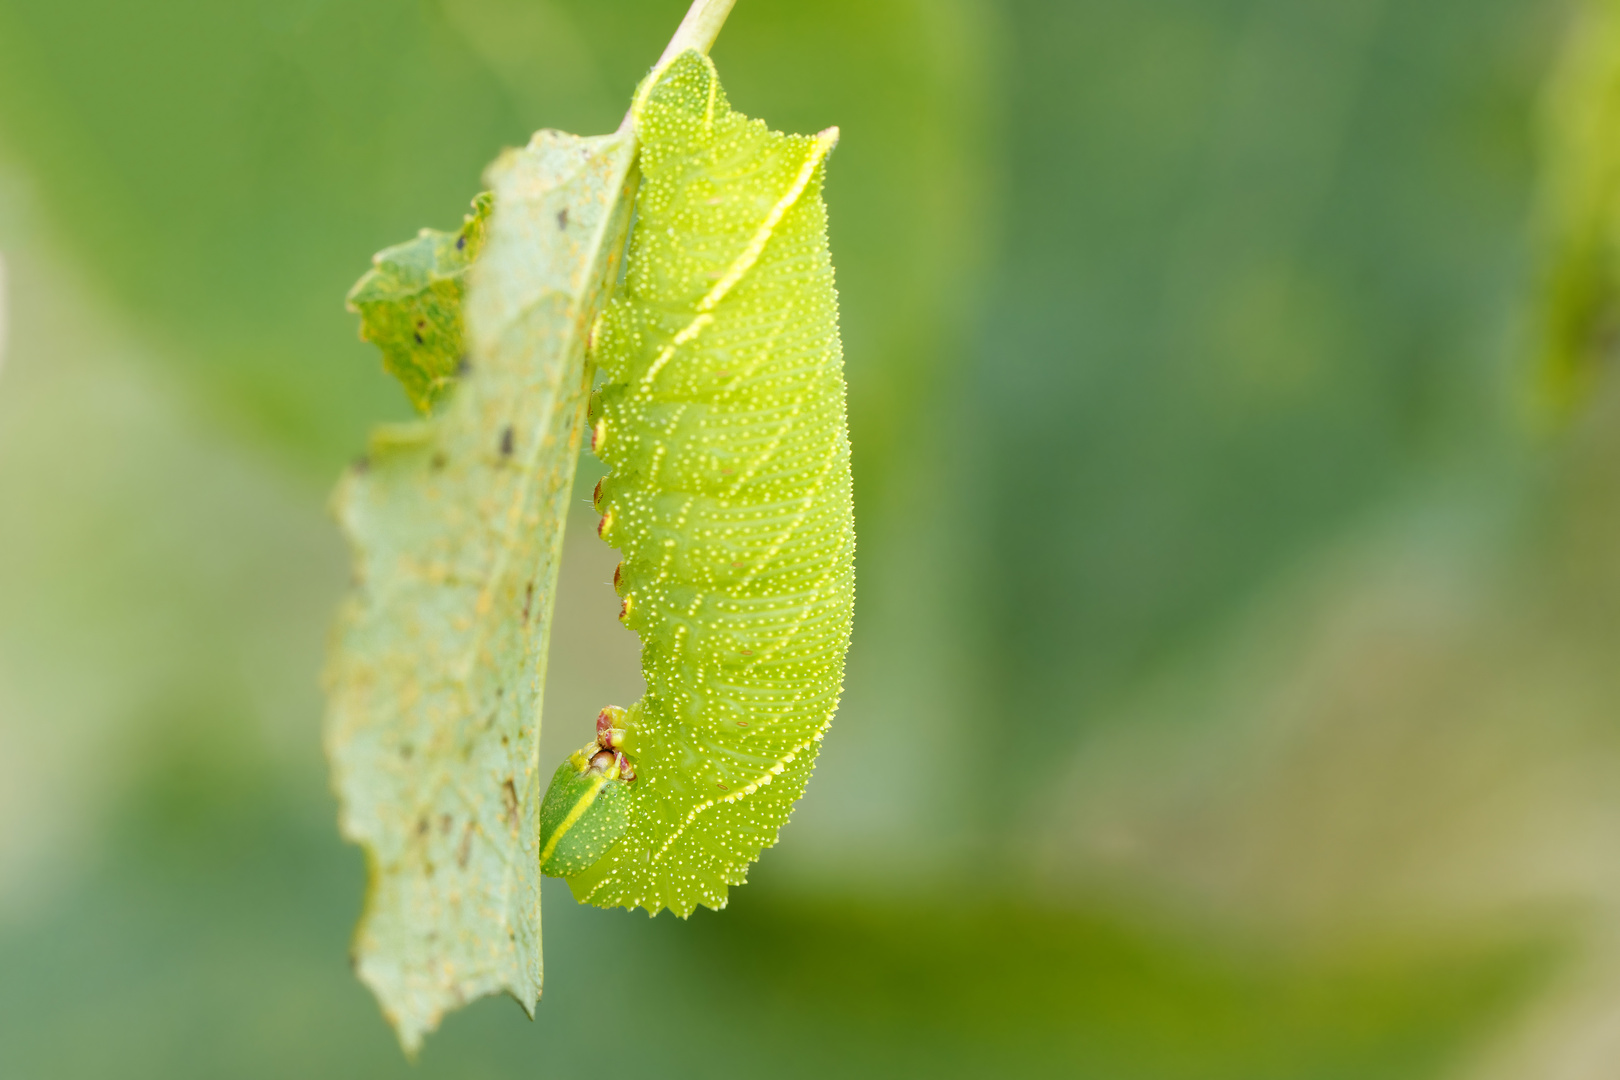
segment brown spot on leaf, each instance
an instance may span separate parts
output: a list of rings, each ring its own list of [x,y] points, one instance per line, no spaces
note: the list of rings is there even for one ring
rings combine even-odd
[[[514,446],[514,431],[512,425],[508,424],[503,428],[500,439],[499,447],[500,453],[503,458],[508,458],[512,455]]]
[[[509,778],[503,782],[502,794],[505,810],[505,816],[509,826],[515,831],[519,828],[518,809],[518,799],[513,780]]]

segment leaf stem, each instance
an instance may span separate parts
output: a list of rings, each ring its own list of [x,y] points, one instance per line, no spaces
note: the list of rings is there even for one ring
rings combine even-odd
[[[704,53],[708,52],[737,0],[695,0],[660,58],[657,66],[690,49]]]

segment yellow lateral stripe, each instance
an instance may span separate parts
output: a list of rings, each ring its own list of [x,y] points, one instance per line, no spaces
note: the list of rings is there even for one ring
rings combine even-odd
[[[726,273],[698,303],[696,309],[700,314],[711,311],[757,262],[782,218],[797,202],[807,188],[816,168],[826,157],[839,138],[839,128],[831,127],[818,134],[811,152],[789,190],[773,207],[753,236]]]
[[[539,856],[539,860],[542,865],[549,860],[561,838],[579,821],[609,780],[605,773],[586,794],[582,796],[569,813],[552,833]]]

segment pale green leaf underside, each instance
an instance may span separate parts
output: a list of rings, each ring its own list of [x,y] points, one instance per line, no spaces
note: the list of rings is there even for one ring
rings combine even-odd
[[[723,907],[729,886],[743,883],[747,867],[775,839],[808,779],[820,740],[837,708],[851,626],[854,540],[842,359],[820,181],[836,134],[786,136],[730,110],[709,59],[687,51],[639,92],[633,115],[641,145],[641,182],[626,278],[603,315],[595,358],[608,380],[593,407],[593,447],[613,471],[598,490],[602,536],[625,556],[616,579],[625,602],[624,622],[641,636],[647,695],[627,712],[623,750],[634,766],[629,827],[594,866],[567,878],[577,898],[591,904],[689,912],[698,904]]]
[[[354,943],[355,964],[409,1051],[447,1010],[481,995],[506,990],[531,1011],[541,986],[537,821],[540,703],[558,561],[589,386],[583,345],[622,249],[633,185],[634,140],[627,134],[588,139],[542,131],[526,149],[503,154],[487,175],[496,200],[486,248],[471,270],[465,313],[471,365],[431,419],[377,430],[366,458],[345,476],[335,495],[335,510],[353,548],[356,582],[341,614],[328,672],[327,742],[347,836],[365,846],[371,876],[366,906]]]

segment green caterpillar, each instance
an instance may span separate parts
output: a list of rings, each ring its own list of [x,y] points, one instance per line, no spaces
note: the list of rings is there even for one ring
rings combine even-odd
[[[580,902],[689,914],[698,903],[717,909],[787,819],[812,770],[816,750],[837,708],[852,621],[855,543],[841,345],[821,183],[836,128],[814,136],[784,135],[729,109],[711,60],[696,51],[683,53],[647,79],[633,106],[642,177],[625,279],[593,332],[592,356],[607,378],[590,407],[592,450],[613,470],[595,489],[600,536],[624,555],[614,579],[624,624],[640,635],[647,695],[631,708],[603,710],[596,739],[558,769],[541,808],[540,856],[545,873],[566,878]]]

